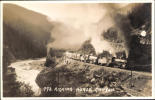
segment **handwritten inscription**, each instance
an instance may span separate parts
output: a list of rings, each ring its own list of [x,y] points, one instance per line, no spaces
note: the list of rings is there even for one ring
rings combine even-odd
[[[53,88],[51,87],[44,87],[43,90],[45,92],[49,92],[53,91],[58,92],[74,92],[72,91],[79,92],[90,92],[88,93],[97,92],[110,92],[114,91],[114,88],[110,88],[106,87],[102,88],[74,88],[70,87],[64,88],[57,87]]]

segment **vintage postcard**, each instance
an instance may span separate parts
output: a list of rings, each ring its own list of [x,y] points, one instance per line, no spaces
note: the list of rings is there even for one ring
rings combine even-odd
[[[86,99],[107,98],[146,98],[146,99],[155,97],[154,92],[154,48],[154,1],[137,1],[133,2],[125,1],[53,1],[28,1],[30,2],[22,1],[1,1],[1,51],[2,55],[1,60],[2,64],[1,65],[1,95],[2,99],[9,99],[30,98],[34,99],[47,98],[53,99],[54,98],[69,99],[69,97]]]

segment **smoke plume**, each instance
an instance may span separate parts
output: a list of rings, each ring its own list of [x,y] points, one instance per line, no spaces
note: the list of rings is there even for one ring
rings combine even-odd
[[[101,36],[105,30],[106,31],[112,27],[116,28],[119,32],[119,36],[123,39],[125,40],[126,51],[128,51],[128,45],[130,34],[131,28],[132,28],[129,21],[127,17],[127,14],[136,6],[141,4],[135,3],[137,4],[129,3],[88,3],[57,3],[53,4],[55,3],[34,4],[27,3],[21,4],[23,3],[17,3],[20,5],[32,10],[34,10],[38,12],[48,16],[48,18],[47,19],[53,23],[53,28],[51,31],[51,37],[52,41],[48,44],[47,48],[55,47],[53,48],[71,49],[75,50],[79,48],[84,41],[91,39],[91,43],[94,47],[96,51],[96,53],[100,53],[104,50],[109,51],[113,54],[114,54],[116,50],[115,49],[112,45]]]
[[[128,41],[128,37],[129,37],[131,28],[130,23],[127,17],[126,16],[128,12],[132,9],[132,7],[136,6],[138,4],[64,4],[61,10],[62,13],[63,11],[63,17],[58,16],[50,19],[52,22],[55,21],[55,26],[51,33],[51,37],[54,38],[54,42],[51,43],[47,46],[52,47],[68,49],[78,49],[85,40],[91,39],[91,43],[94,47],[97,53],[101,53],[104,50],[108,51],[113,54],[115,53],[115,48],[107,41],[102,38],[101,35],[105,31],[109,29],[110,27],[114,27],[118,29],[120,34],[125,41],[126,49],[128,52],[128,45],[127,47]]]

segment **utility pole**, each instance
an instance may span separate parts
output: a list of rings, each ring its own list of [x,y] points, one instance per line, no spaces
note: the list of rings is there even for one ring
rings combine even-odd
[[[59,87],[59,71],[57,75],[58,77],[58,89]]]
[[[133,72],[132,72],[134,67],[133,62],[132,60],[131,62],[131,67],[130,65],[131,69],[131,75],[130,86],[133,87],[134,87],[133,80]]]

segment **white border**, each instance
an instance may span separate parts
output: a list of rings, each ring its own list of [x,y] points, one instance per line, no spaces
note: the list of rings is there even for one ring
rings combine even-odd
[[[155,10],[154,5],[155,4],[153,0],[152,7],[152,95],[155,99],[155,70],[154,66],[155,68],[154,63],[155,59],[154,58],[155,54],[153,53],[155,52],[154,49],[154,42],[155,44],[154,40],[155,42],[154,37],[155,39],[154,30],[155,32],[154,27],[154,22],[155,24],[154,17],[154,8]]]
[[[2,73],[3,67],[3,59],[2,61],[3,57],[3,37],[2,39],[3,35],[2,32],[3,34],[3,32],[2,19],[3,21],[2,16],[2,10],[3,12],[2,7],[3,9],[1,2],[0,3],[0,8],[1,6],[0,11],[1,9],[0,13],[1,11],[0,16],[0,27],[1,25],[0,29],[1,33],[0,31],[0,38],[1,42],[0,40],[1,46],[0,44],[1,49],[1,53],[0,51],[1,59],[0,57],[1,61],[0,60],[1,67],[1,71],[0,69],[1,77],[1,99],[3,96],[3,92],[2,94],[3,90],[3,84],[2,80],[3,82],[2,78],[3,72]]]
[[[2,17],[3,13],[3,3],[12,3],[16,2],[21,3],[19,2],[26,3],[48,3],[46,2],[51,3],[152,3],[152,97],[3,97],[3,90],[2,73],[2,69],[3,71],[2,64],[2,56],[1,57],[1,70],[2,68],[1,73],[1,98],[7,100],[5,99],[9,100],[16,99],[14,100],[21,99],[151,99],[155,98],[155,80],[154,73],[155,75],[154,70],[155,70],[154,67],[154,0],[133,0],[135,1],[129,0],[120,1],[110,0],[109,1],[107,0],[105,1],[101,0],[87,1],[89,0],[83,1],[72,1],[68,0],[70,1],[64,1],[60,0],[58,1],[2,1],[0,2],[1,12],[0,10],[1,14],[1,18],[0,22],[1,26],[1,32],[0,36],[1,42],[1,55],[4,55],[3,54],[3,37],[2,39],[3,35],[3,21],[2,23],[3,19]]]

